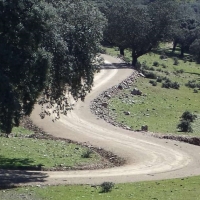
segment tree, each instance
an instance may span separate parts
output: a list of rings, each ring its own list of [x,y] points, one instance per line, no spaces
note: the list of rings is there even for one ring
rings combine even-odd
[[[194,4],[191,4],[191,2],[183,2],[179,7],[179,14],[177,15],[178,21],[177,26],[174,26],[173,41],[173,53],[175,50],[177,45],[179,44],[181,49],[181,55],[183,58],[185,50],[189,51],[189,48],[190,46],[198,36],[197,31],[199,28],[200,23],[198,15],[199,15],[198,10],[196,6],[198,5]]]
[[[135,66],[137,62],[137,58],[149,52],[154,48],[158,46],[160,42],[169,41],[171,37],[172,27],[175,22],[176,8],[176,3],[170,0],[166,1],[162,0],[158,0],[148,4],[146,7],[133,7],[133,11],[128,15],[128,22],[127,33],[126,37],[128,41],[128,48],[130,48],[132,52],[132,65]]]
[[[196,59],[197,63],[200,63],[200,39],[197,38],[190,46],[190,51],[193,56],[194,54],[194,56]]]
[[[52,107],[59,117],[60,111],[66,113],[68,101],[65,93],[70,93],[76,100],[79,98],[84,99],[86,93],[90,91],[93,83],[93,76],[98,66],[97,53],[99,49],[99,43],[102,37],[102,32],[105,22],[105,20],[101,13],[89,1],[83,0],[49,1],[39,0],[20,0],[16,1],[0,0],[0,85],[0,130],[6,133],[10,133],[13,126],[19,124],[21,115],[29,115],[38,99],[40,97],[39,103],[45,108],[41,114],[42,117],[50,113],[44,105],[48,104],[48,108]]]
[[[105,30],[104,34],[104,38],[120,48],[123,54],[123,50],[129,48],[132,52],[132,65],[135,66],[137,62],[138,57],[149,52],[154,48],[158,46],[159,43],[163,41],[167,41],[171,39],[172,28],[175,22],[175,18],[176,14],[177,6],[175,2],[171,0],[157,0],[150,2],[145,2],[145,4],[136,4],[135,1],[130,0],[118,1],[110,0],[108,7],[99,8],[104,13],[108,20],[108,25]]]

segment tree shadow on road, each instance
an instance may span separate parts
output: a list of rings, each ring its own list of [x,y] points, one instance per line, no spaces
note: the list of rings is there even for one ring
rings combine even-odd
[[[49,176],[44,172],[40,172],[34,171],[36,172],[24,170],[6,170],[0,169],[0,188],[13,187],[16,185],[20,184],[33,183],[40,183],[45,181],[45,179]]]
[[[26,158],[8,158],[1,156],[0,157],[0,188],[3,188],[14,187],[15,185],[28,183],[33,182],[31,183],[38,182],[36,183],[43,182],[44,182],[46,177],[48,177],[46,173],[44,172],[38,171],[41,170],[42,165],[34,165],[34,161],[32,159]],[[36,171],[27,171],[29,170],[38,170]]]

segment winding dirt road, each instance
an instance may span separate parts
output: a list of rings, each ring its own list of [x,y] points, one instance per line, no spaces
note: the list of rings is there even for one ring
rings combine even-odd
[[[17,171],[13,172],[9,171],[0,171],[0,181],[6,178],[8,179],[12,179],[13,183],[17,183],[24,179],[21,183],[30,184],[43,182],[45,184],[99,184],[105,181],[111,181],[116,183],[123,182],[132,182],[146,180],[156,180],[183,177],[191,176],[200,174],[200,147],[180,142],[155,138],[143,133],[127,131],[113,126],[100,119],[91,113],[89,107],[91,99],[92,100],[100,93],[110,87],[120,82],[131,74],[132,70],[127,68],[119,69],[112,67],[110,63],[119,63],[118,59],[103,55],[106,62],[105,68],[95,76],[95,82],[93,90],[90,94],[88,94],[84,102],[80,102],[76,103],[74,110],[70,112],[67,116],[61,116],[60,120],[54,123],[50,117],[45,117],[45,119],[41,120],[38,115],[40,109],[37,105],[31,116],[31,118],[36,125],[42,128],[46,132],[58,137],[68,138],[69,139],[80,142],[84,142],[111,151],[116,154],[127,159],[127,163],[125,166],[108,169],[87,171],[86,170],[80,171],[52,172],[33,172],[27,171],[23,172]]]

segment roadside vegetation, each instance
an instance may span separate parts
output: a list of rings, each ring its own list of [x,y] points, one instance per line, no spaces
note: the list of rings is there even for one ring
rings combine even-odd
[[[6,200],[10,200],[9,198],[14,196],[16,200],[21,199],[22,196],[26,199],[43,200],[55,199],[64,200],[76,200],[80,199],[87,200],[101,200],[105,199],[114,200],[118,199],[121,200],[125,200],[129,199],[136,200],[145,200],[143,199],[154,200],[199,200],[200,192],[199,188],[200,182],[200,176],[187,178],[167,180],[142,182],[121,184],[115,184],[113,188],[108,192],[102,192],[102,186],[78,185],[54,186],[48,186],[26,187],[7,190],[0,190],[0,199]]]
[[[140,130],[142,125],[148,125],[149,131],[159,133],[168,133],[183,134],[199,136],[200,132],[200,113],[199,109],[200,89],[199,85],[200,83],[199,76],[200,78],[200,64],[198,64],[192,60],[189,54],[185,55],[185,59],[181,59],[179,56],[179,49],[173,53],[170,47],[162,44],[159,49],[149,54],[144,55],[139,58],[139,70],[144,74],[146,78],[139,77],[133,87],[120,93],[114,98],[110,99],[110,114],[114,117],[117,122],[122,123],[130,127],[134,130]],[[196,115],[195,120],[191,123],[192,133],[187,133],[191,131],[182,131],[176,127],[181,119],[182,114],[187,110]],[[116,57],[118,53],[116,48],[105,48],[107,53]],[[131,92],[135,87],[142,91],[143,95],[131,95]],[[125,51],[126,60],[130,60],[130,51]],[[124,112],[130,112],[130,115],[125,115]],[[124,95],[129,98],[119,98]]]
[[[45,170],[68,170],[78,168],[82,166],[96,165],[101,164],[102,160],[101,156],[90,149],[86,147],[79,145],[60,140],[54,140],[31,138],[27,137],[34,133],[22,127],[16,128],[16,126],[13,130],[12,137],[7,138],[3,137],[0,137],[0,169],[22,169]]]

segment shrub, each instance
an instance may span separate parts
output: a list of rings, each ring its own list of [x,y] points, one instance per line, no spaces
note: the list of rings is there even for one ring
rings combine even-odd
[[[159,66],[159,62],[155,61],[153,62],[153,66],[158,67]]]
[[[160,76],[158,76],[156,80],[156,81],[161,83],[164,77]]]
[[[169,88],[167,89],[171,88],[171,82],[165,81],[166,82],[162,83],[162,88]]]
[[[192,81],[187,81],[189,82],[184,85],[188,87],[191,88],[195,88],[199,86],[200,85],[196,83],[196,80],[190,80]]]
[[[174,65],[178,65],[179,63],[178,58],[176,57],[174,57]]]
[[[143,70],[142,73],[144,74],[146,78],[155,79],[157,78],[157,75],[155,73],[151,72],[150,72]]]
[[[162,87],[165,88],[169,88],[167,89],[171,88],[175,89],[179,89],[180,86],[178,82],[173,82],[170,80],[166,78],[165,80],[166,81],[162,83]]]
[[[161,72],[163,71],[159,68],[160,69],[156,69],[156,71]]]
[[[167,75],[171,74],[167,71],[163,72]]]
[[[179,89],[180,86],[178,82],[174,82],[171,84],[171,88],[175,89]]]
[[[182,69],[178,70],[177,69],[176,73],[183,73],[185,71]]]
[[[104,193],[110,192],[113,188],[114,187],[114,183],[112,182],[103,182],[101,185],[101,192]]]
[[[198,90],[196,89],[193,90],[194,93],[198,93]]]
[[[88,149],[82,153],[81,157],[84,158],[90,158],[92,153],[93,153],[91,149]]]
[[[123,57],[123,59],[126,63],[130,63],[131,62],[130,58],[126,57]]]
[[[167,56],[163,54],[164,55],[160,55],[160,59],[167,59],[168,57]]]
[[[152,80],[150,80],[149,83],[153,85],[151,86],[157,86],[157,82]]]
[[[191,125],[191,122],[187,120],[181,120],[179,124],[177,126],[178,129],[183,132],[193,132]]]
[[[167,65],[166,64],[162,64],[160,65],[164,68],[167,68]]]
[[[154,71],[156,70],[152,67],[150,67],[149,70]]]
[[[193,122],[197,117],[197,115],[190,113],[192,112],[186,111],[182,114],[182,117],[181,115],[182,120],[186,120],[190,122]]]

